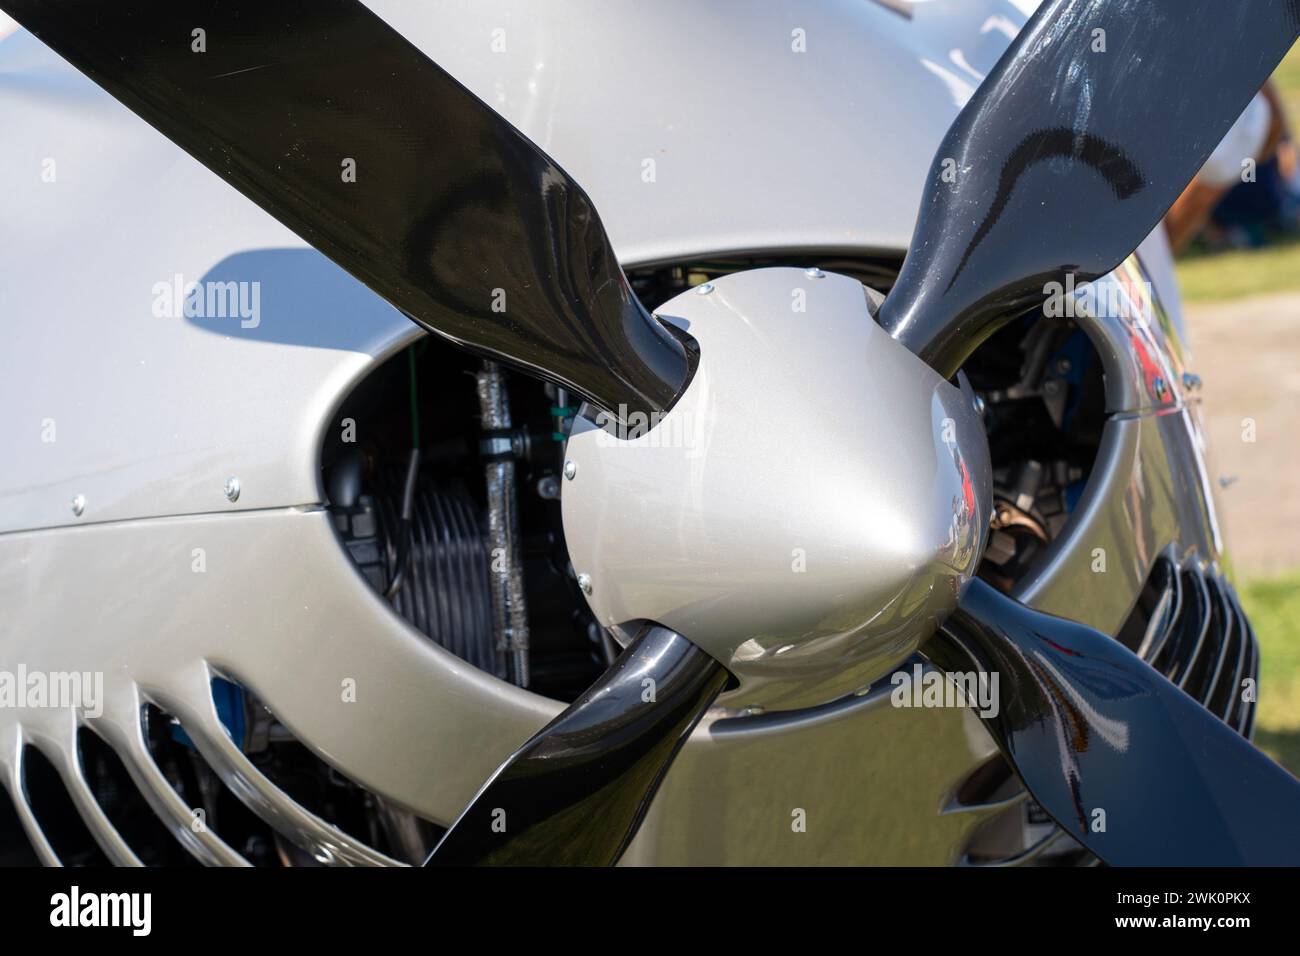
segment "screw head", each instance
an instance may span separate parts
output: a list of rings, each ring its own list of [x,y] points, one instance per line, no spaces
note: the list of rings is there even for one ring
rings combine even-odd
[[[86,503],[86,499],[84,495],[78,494],[72,498],[70,505],[73,515],[79,517],[84,513]]]
[[[824,277],[825,273],[819,268],[814,266],[806,269],[805,274],[810,278],[819,279]]]
[[[584,594],[590,595],[592,592],[592,584],[590,576],[584,573],[577,576],[577,582],[580,589]]]
[[[563,467],[563,471],[564,477],[568,480],[572,480],[575,478],[577,471],[577,463],[571,460],[566,460]]]
[[[232,476],[226,479],[223,488],[224,495],[229,501],[234,502],[239,498],[240,492],[240,483],[237,477]]]
[[[714,287],[712,283],[707,282],[695,287],[695,293],[702,295],[708,295],[714,291]]]
[[[560,494],[560,482],[553,476],[548,475],[538,480],[537,490],[540,497],[547,500],[553,500],[559,498]]]

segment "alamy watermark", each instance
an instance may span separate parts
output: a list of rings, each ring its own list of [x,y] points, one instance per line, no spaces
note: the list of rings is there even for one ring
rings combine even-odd
[[[101,716],[103,712],[103,672],[53,671],[28,670],[25,665],[19,664],[16,671],[0,670],[0,708],[76,708],[92,718]]]
[[[1043,314],[1049,318],[1102,318],[1111,317],[1138,321],[1145,316],[1146,302],[1152,301],[1154,293],[1150,283],[1144,281],[1145,297],[1137,296],[1122,283],[1108,279],[1078,282],[1074,273],[1067,273],[1064,283],[1055,280],[1047,282],[1042,289],[1044,297]]]
[[[926,668],[919,663],[914,665],[911,672],[900,670],[892,675],[890,681],[894,688],[890,695],[893,706],[903,708],[951,708],[973,706],[982,718],[995,718],[1000,711],[999,678],[998,672],[942,672]]]
[[[179,272],[169,281],[156,282],[152,288],[153,299],[152,314],[159,318],[204,318],[208,319],[239,318],[241,328],[254,329],[260,325],[260,281],[219,281],[187,282]]]
[[[616,414],[600,410],[595,420],[599,430],[596,439],[598,447],[615,447],[627,442],[641,440],[635,447],[692,449],[699,446],[703,431],[700,417],[678,410],[670,413],[631,411],[624,405],[620,405]]]
[[[112,927],[129,928],[134,936],[149,936],[151,931],[151,892],[83,892],[78,885],[72,885],[68,892],[53,894],[50,899],[51,909],[49,921],[52,927]]]

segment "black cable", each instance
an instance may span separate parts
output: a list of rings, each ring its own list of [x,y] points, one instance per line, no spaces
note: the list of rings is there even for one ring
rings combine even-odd
[[[412,444],[403,491],[397,554],[393,577],[384,596],[391,601],[401,589],[410,555],[413,533],[413,509],[420,457],[417,376],[414,345],[408,351],[411,434]]]

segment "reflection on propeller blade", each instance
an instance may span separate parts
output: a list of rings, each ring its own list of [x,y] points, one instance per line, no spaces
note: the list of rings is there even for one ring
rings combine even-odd
[[[972,671],[998,675],[1002,700],[995,716],[981,718],[1033,797],[1070,835],[1112,865],[1300,865],[1300,782],[1117,641],[1090,627],[1032,610],[977,579],[972,581],[957,610],[925,647],[926,655],[950,675]]]
[[[509,758],[480,791],[435,850],[425,865],[614,865],[631,841],[662,779],[679,748],[725,684],[728,673],[719,663],[682,636],[660,626],[647,626],[593,686]]]
[[[357,0],[279,0],[262,3],[225,3],[203,0],[0,0],[1,8],[151,125],[421,325],[468,347],[551,378],[618,416],[665,410],[688,382],[691,358],[680,342],[640,306],[623,274],[590,198],[547,155]]]
[[[881,309],[881,325],[946,377],[1003,322],[1042,302],[1048,282],[1090,281],[1114,269],[1154,228],[1300,34],[1300,0],[1253,0],[1248,4],[1213,0],[1049,0],[1040,7],[962,111],[938,149],[927,180],[917,225],[900,277]]]

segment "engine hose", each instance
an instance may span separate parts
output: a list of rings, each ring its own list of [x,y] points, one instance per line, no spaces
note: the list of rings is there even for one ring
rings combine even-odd
[[[413,507],[418,474],[420,453],[418,448],[412,448],[409,459],[403,489],[396,559],[393,576],[385,594],[386,599],[392,600],[401,589],[409,561],[411,545]]]

